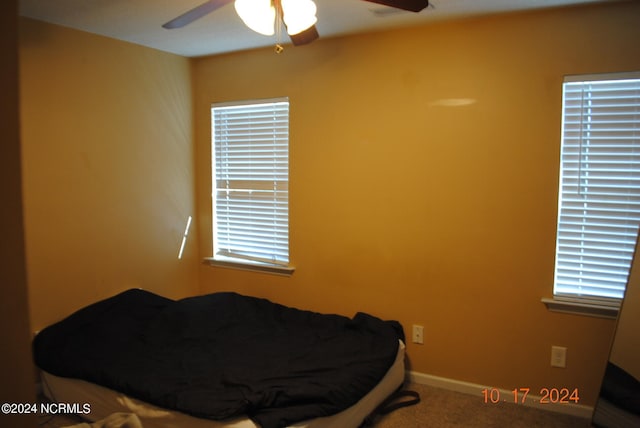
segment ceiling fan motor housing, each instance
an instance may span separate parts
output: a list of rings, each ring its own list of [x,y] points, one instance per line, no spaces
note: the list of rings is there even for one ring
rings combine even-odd
[[[364,0],[371,2],[388,6],[400,9],[414,12],[418,12],[424,9],[429,6],[428,0]]]

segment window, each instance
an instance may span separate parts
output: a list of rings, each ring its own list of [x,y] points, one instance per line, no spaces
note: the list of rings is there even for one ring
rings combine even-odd
[[[554,288],[554,297],[574,299],[601,306],[616,306],[623,297],[636,245],[640,220],[640,73],[566,77],[563,87],[563,113],[559,201]]]
[[[289,262],[288,205],[288,168],[289,104],[287,98],[235,103],[220,103],[212,105],[213,229],[214,261],[247,264],[251,266],[273,266],[287,266]]]

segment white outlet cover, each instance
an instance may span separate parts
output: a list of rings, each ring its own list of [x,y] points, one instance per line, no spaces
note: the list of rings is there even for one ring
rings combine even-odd
[[[418,344],[423,344],[424,342],[424,327],[420,325],[413,325],[412,330],[412,342]]]
[[[551,366],[565,368],[566,366],[566,356],[567,348],[559,346],[552,346],[551,351]]]

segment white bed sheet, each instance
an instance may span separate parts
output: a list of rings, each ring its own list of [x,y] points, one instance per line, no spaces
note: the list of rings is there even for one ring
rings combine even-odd
[[[80,416],[89,421],[94,422],[105,418],[114,413],[133,413],[137,415],[145,428],[259,428],[254,422],[246,418],[221,422],[193,417],[183,413],[160,408],[98,385],[76,379],[58,377],[42,371],[41,376],[44,395],[51,400],[58,403],[79,404],[81,409],[86,402],[90,407],[90,413]],[[405,376],[404,358],[405,354],[405,344],[400,340],[396,360],[378,385],[354,405],[335,415],[310,420],[294,424],[289,428],[357,428],[368,415],[387,397],[403,383]]]

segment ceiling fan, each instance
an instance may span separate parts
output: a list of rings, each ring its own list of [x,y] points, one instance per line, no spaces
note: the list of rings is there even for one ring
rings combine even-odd
[[[319,37],[315,24],[317,20],[316,15],[316,4],[311,0],[210,0],[161,25],[168,30],[182,27],[234,1],[237,13],[247,26],[256,32],[267,35],[279,34],[282,22],[294,46],[310,43]],[[418,12],[429,6],[429,0],[363,0],[412,12]],[[275,51],[281,51],[282,47],[278,44]]]

